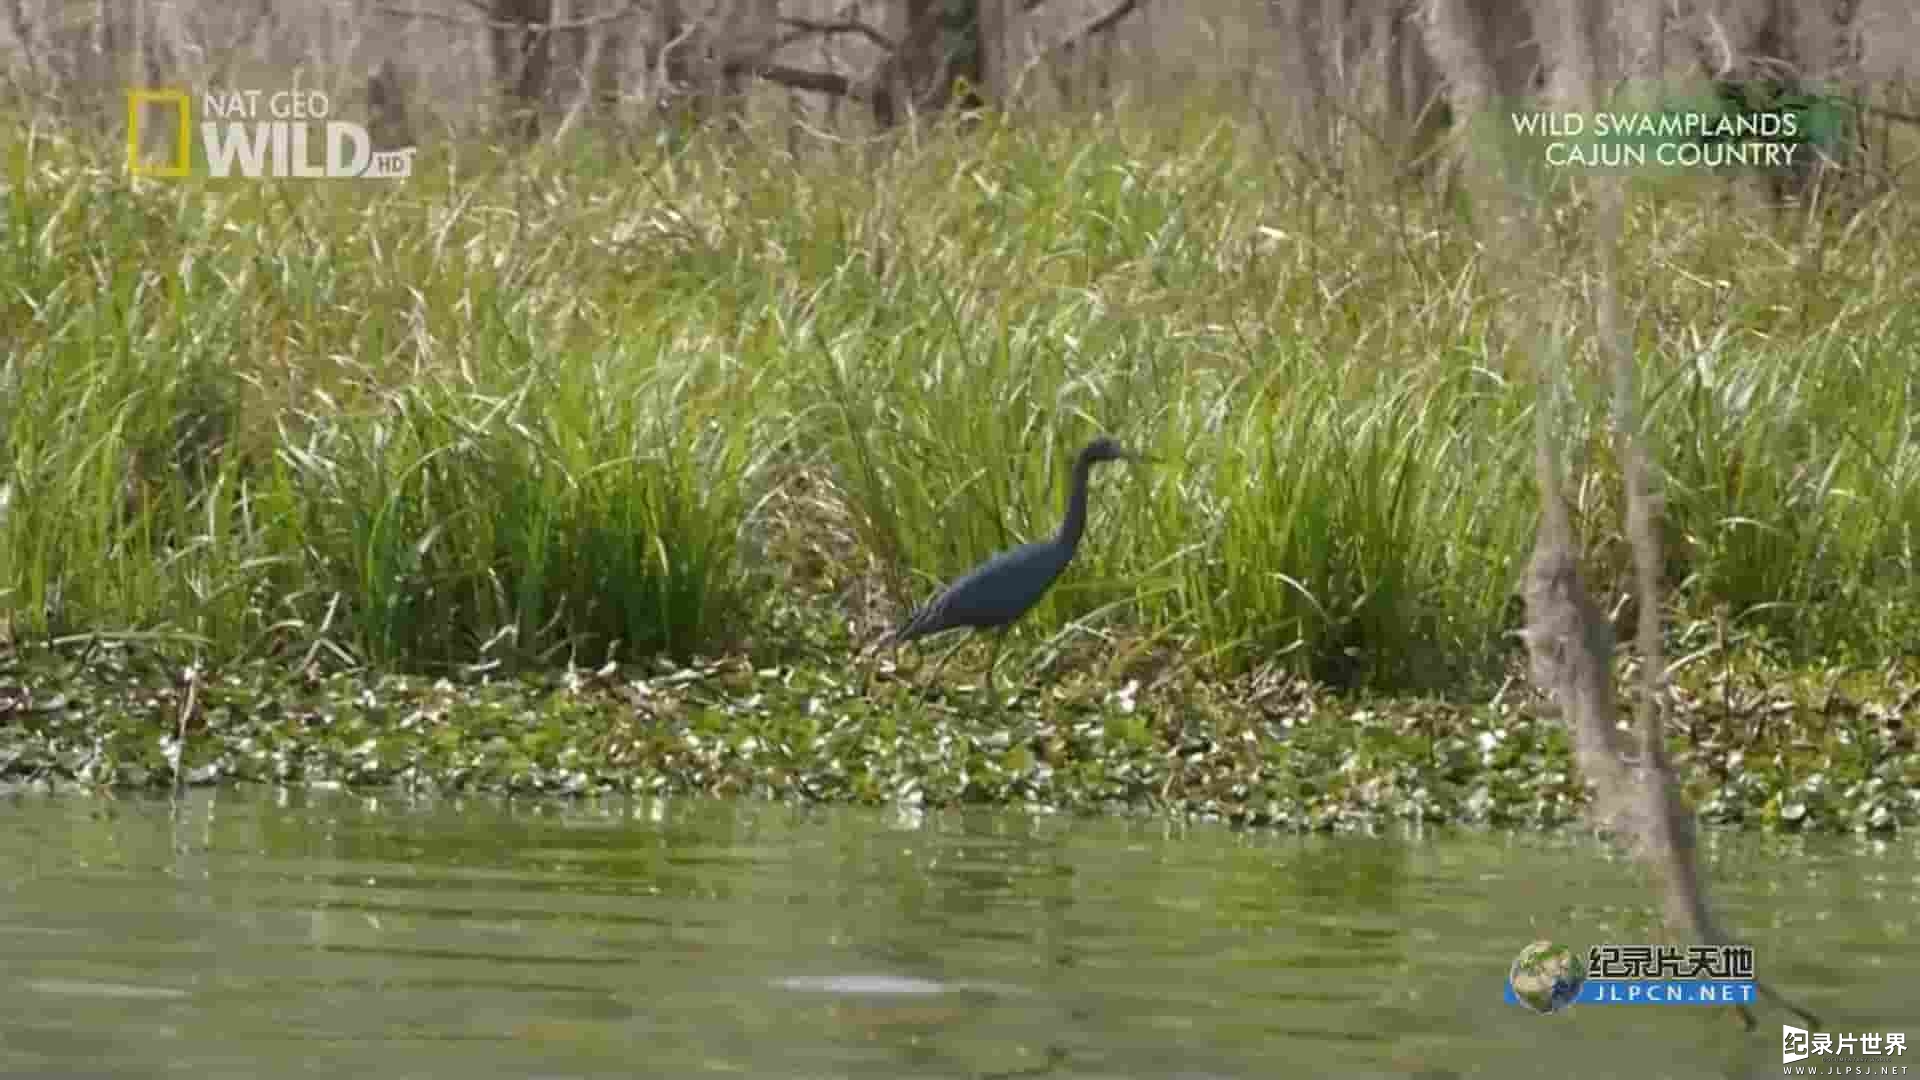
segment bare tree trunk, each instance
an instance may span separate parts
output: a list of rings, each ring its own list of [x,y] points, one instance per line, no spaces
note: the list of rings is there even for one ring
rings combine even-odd
[[[633,38],[629,25],[617,22],[597,29],[594,33],[594,42],[586,62],[588,78],[597,110],[610,114],[619,107],[623,94],[623,76]]]
[[[585,118],[612,115],[620,102],[622,65],[628,36],[619,20],[593,25],[583,23],[575,0],[557,0],[555,11],[556,25],[566,28],[554,42],[560,58],[556,61],[555,84],[569,95],[565,116],[556,135],[569,130]]]
[[[48,68],[43,68],[41,53],[42,46],[33,21],[28,18],[24,8],[24,0],[6,0],[4,9],[9,30],[19,45],[29,78],[38,90],[47,88],[45,78]]]
[[[1667,77],[1666,41],[1668,32],[1667,13],[1669,9],[1666,0],[1622,0],[1618,17],[1618,44],[1621,73],[1629,85],[1642,95]]]
[[[568,122],[592,101],[588,87],[587,66],[592,34],[588,28],[576,25],[588,6],[586,0],[549,0],[549,17],[555,29],[549,32],[549,79],[556,101],[565,103]]]
[[[133,35],[128,24],[142,12],[134,5],[117,4],[109,0],[95,0],[92,37],[90,43],[90,59],[85,76],[90,92],[113,84],[119,74],[122,50]]]
[[[875,124],[883,130],[896,127],[915,111],[925,88],[937,79],[935,50],[938,28],[934,17],[936,0],[905,0],[904,30],[895,49],[881,64],[875,76],[872,104]]]
[[[98,58],[110,91],[126,87],[159,89],[167,86],[173,59],[164,38],[159,32],[151,0],[133,0],[125,6],[125,21],[116,20],[110,25],[96,27],[96,46],[106,52]],[[185,148],[178,145],[180,117],[175,111],[149,107],[140,121],[140,155],[149,161],[174,162]]]
[[[1060,101],[1070,108],[1111,100],[1114,45],[1114,34],[1110,31],[1083,37],[1072,38],[1059,44],[1052,57],[1044,66],[1049,73]]]
[[[737,124],[744,121],[748,90],[763,62],[771,59],[777,49],[780,0],[723,0],[719,22],[709,38],[709,47],[703,54],[710,67],[706,79],[721,88],[720,103],[727,116]]]
[[[736,115],[743,104],[743,88],[753,65],[734,62],[766,47],[742,40],[750,36],[747,27],[765,27],[757,36],[770,36],[772,19],[764,0],[725,0],[718,9],[698,16],[689,14],[682,0],[659,0],[655,4],[650,50],[656,109],[691,127],[704,125],[720,114]]]
[[[1542,56],[1531,5],[1500,0],[1431,0],[1426,10],[1425,38],[1449,91],[1456,113],[1475,117],[1499,99],[1518,100],[1532,95],[1542,68]]]
[[[1012,71],[1009,0],[977,0],[979,52],[980,89],[986,99],[1004,107],[1012,91]]]
[[[647,47],[649,88],[656,110],[665,113],[677,113],[683,105],[681,98],[692,79],[688,45],[692,32],[680,0],[655,0],[649,41]]]
[[[1419,27],[1417,0],[1383,0],[1375,11],[1374,45],[1386,70],[1387,100],[1386,136],[1392,150],[1416,176],[1432,173],[1432,152],[1440,143],[1449,124],[1449,111],[1440,74]]]
[[[1359,10],[1360,0],[1320,0],[1318,22],[1324,28],[1323,45],[1327,59],[1323,79],[1329,88],[1350,85],[1355,68],[1363,60],[1367,37],[1371,29],[1370,20]]]
[[[995,44],[988,41],[986,9],[999,0],[945,0],[937,5],[939,29],[937,38],[942,74],[936,89],[934,107],[944,109],[956,106],[971,113],[980,109],[987,100],[988,54]]]
[[[1322,0],[1269,0],[1267,10],[1277,32],[1282,71],[1282,92],[1290,104],[1287,117],[1292,136],[1311,148],[1324,144],[1324,124],[1328,117],[1328,71],[1331,66],[1327,45],[1336,32],[1326,25]]]
[[[410,147],[416,145],[407,102],[406,86],[397,64],[386,58],[379,63],[369,77],[366,89],[369,123],[369,137],[374,150],[381,151]]]
[[[490,12],[494,24],[489,31],[494,73],[511,129],[521,138],[530,140],[539,134],[540,116],[548,96],[552,66],[552,35],[549,28],[553,20],[553,0],[493,0]]]
[[[1504,115],[1502,104],[1511,105],[1533,97],[1543,66],[1533,5],[1522,0],[1426,0],[1423,36],[1434,67],[1445,89],[1449,121],[1454,129],[1453,154],[1427,157],[1440,183],[1451,184],[1462,167],[1481,169],[1510,165],[1485,155],[1461,154],[1467,141]]]
[[[919,112],[941,112],[955,107],[970,111],[980,108],[986,100],[990,70],[997,61],[1001,74],[992,77],[1005,82],[1005,9],[997,6],[1006,0],[905,0],[905,28],[896,47],[875,72],[870,99],[877,127],[892,128]],[[993,41],[987,41],[987,26],[997,19],[1001,26]],[[1001,60],[988,60],[988,53],[1000,50]],[[984,10],[994,4],[995,12]]]
[[[1700,65],[1726,96],[1741,97],[1731,92],[1758,89],[1793,95],[1856,93],[1860,42],[1851,21],[1858,16],[1858,4],[1847,4],[1848,17],[1843,19],[1832,0],[1698,0],[1690,6],[1690,30]],[[1775,201],[1815,199],[1832,174],[1830,166],[1864,155],[1857,130],[1831,145],[1805,148],[1795,155],[1795,168],[1766,178]]]

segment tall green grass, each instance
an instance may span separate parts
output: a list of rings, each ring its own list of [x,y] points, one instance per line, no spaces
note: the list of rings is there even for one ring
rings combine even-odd
[[[695,297],[656,298],[646,319],[631,318],[627,278],[593,281],[575,274],[584,252],[609,247],[617,214],[573,233],[554,228],[551,218],[582,209],[528,177],[495,173],[499,201],[477,206],[473,187],[449,171],[408,189],[278,191],[237,185],[129,186],[83,148],[38,140],[9,146],[9,338],[5,405],[8,505],[0,525],[0,568],[17,629],[35,634],[147,631],[227,657],[268,650],[402,665],[691,653],[733,644],[748,574],[738,561],[739,529],[771,443],[759,375],[730,355]]]
[[[141,633],[214,658],[265,655],[426,667],[472,662],[545,663],[781,647],[770,608],[830,605],[854,583],[875,583],[897,613],[992,550],[1049,533],[1061,512],[1065,462],[1088,436],[1107,430],[1165,460],[1160,468],[1102,470],[1082,560],[1031,619],[1035,634],[1093,625],[1167,642],[1216,671],[1281,661],[1345,685],[1450,686],[1496,671],[1511,649],[1516,583],[1533,526],[1530,381],[1487,329],[1494,306],[1471,235],[1444,206],[1384,184],[1362,149],[1315,161],[1198,108],[1072,120],[991,120],[964,132],[930,129],[885,151],[727,136],[627,148],[592,135],[515,157],[463,144],[422,156],[411,179],[390,185],[127,181],[112,147],[16,123],[4,142],[0,403],[0,596],[17,634]],[[1661,190],[1635,207],[1629,280],[1666,491],[1678,615],[1736,622],[1805,657],[1910,652],[1920,638],[1913,532],[1920,519],[1920,445],[1912,421],[1920,359],[1920,208],[1896,195],[1843,220],[1730,208],[1717,192]],[[1604,387],[1597,378],[1561,410],[1572,459],[1595,470],[1579,506],[1602,584],[1622,570]],[[823,575],[796,573],[772,536],[825,527],[782,508],[800,483],[851,526]],[[1567,207],[1565,297],[1579,297],[1581,207]]]

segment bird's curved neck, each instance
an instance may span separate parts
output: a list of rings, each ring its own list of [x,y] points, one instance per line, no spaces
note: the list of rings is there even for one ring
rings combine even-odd
[[[1065,516],[1056,534],[1056,540],[1070,549],[1076,547],[1084,532],[1087,510],[1089,481],[1093,462],[1084,456],[1076,459],[1072,472],[1069,499]]]

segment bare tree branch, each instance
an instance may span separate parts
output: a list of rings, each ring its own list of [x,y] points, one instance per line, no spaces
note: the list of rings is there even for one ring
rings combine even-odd
[[[1869,103],[1860,107],[1870,115],[1876,115],[1886,119],[1910,125],[1920,126],[1920,114],[1905,112]]]
[[[832,36],[851,34],[863,37],[877,45],[890,51],[896,47],[892,39],[873,25],[859,20],[848,18],[821,20],[798,17],[782,17],[779,24],[794,32],[781,37],[780,46],[790,45],[811,36],[819,35]]]
[[[758,62],[741,60],[729,62],[724,68],[728,75],[750,75],[790,89],[811,91],[841,97],[860,99],[865,96],[856,82],[848,76],[833,72],[814,71],[766,61]]]
[[[1139,7],[1139,0],[1120,0],[1111,9],[1090,19],[1078,28],[1038,52],[1037,60],[1044,60],[1063,50],[1070,48],[1111,29]]]
[[[22,0],[8,0],[6,11],[10,30],[19,44],[30,76],[37,81],[39,76],[39,48],[33,26],[26,16]]]
[[[467,0],[468,4],[488,13],[480,17],[464,17],[443,12],[412,8],[403,8],[382,4],[374,9],[377,13],[394,17],[415,18],[461,26],[501,30],[526,31],[537,34],[584,30],[634,17],[646,13],[641,0],[630,0],[624,8],[576,20],[543,23],[500,20],[491,17],[491,12],[476,0]]]

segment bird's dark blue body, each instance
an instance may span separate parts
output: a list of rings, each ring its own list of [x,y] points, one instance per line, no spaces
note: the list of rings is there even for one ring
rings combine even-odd
[[[1075,549],[1061,544],[1057,538],[1031,543],[997,554],[958,579],[915,613],[894,637],[901,642],[960,627],[983,629],[1002,627],[1014,621],[1037,604],[1070,563]]]
[[[1085,529],[1090,471],[1096,463],[1120,459],[1142,460],[1103,435],[1086,446],[1075,459],[1067,513],[1054,537],[999,553],[958,579],[922,607],[885,640],[893,645],[957,628],[1004,629],[1036,605],[1071,562]]]

